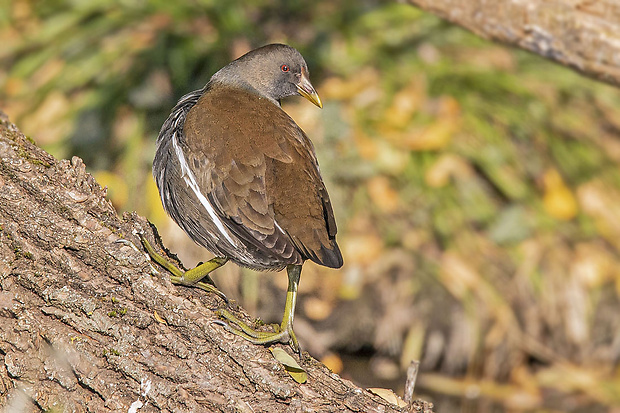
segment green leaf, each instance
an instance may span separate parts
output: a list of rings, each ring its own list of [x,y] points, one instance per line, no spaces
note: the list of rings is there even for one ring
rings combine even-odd
[[[275,359],[283,365],[285,369],[291,376],[295,381],[301,384],[305,383],[307,380],[307,374],[304,369],[300,367],[293,357],[292,357],[282,349],[274,347],[270,347],[269,349],[272,353]]]

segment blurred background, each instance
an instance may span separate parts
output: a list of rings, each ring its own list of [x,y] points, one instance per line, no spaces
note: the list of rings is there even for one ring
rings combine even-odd
[[[21,130],[58,158],[82,157],[119,212],[136,210],[156,224],[166,246],[189,267],[212,257],[194,244],[165,216],[150,172],[157,132],[179,97],[203,86],[217,69],[250,49],[272,42],[284,42],[298,48],[308,61],[312,79],[325,105],[322,111],[300,98],[289,98],[283,106],[314,141],[322,171],[333,202],[346,266],[334,271],[308,263],[304,266],[295,328],[304,349],[342,375],[365,387],[387,387],[402,395],[405,371],[411,359],[422,362],[415,394],[434,402],[438,412],[620,412],[620,92],[528,53],[492,44],[409,5],[377,0],[314,0],[311,5],[301,1],[258,0],[253,2],[204,0],[173,2],[165,0],[18,0],[0,6],[0,107]],[[286,274],[259,274],[228,265],[213,274],[217,285],[252,314],[268,322],[280,322],[287,284]]]

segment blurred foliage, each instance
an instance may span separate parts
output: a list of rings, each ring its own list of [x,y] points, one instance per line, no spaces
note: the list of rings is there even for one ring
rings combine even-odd
[[[297,98],[287,101],[284,106],[315,142],[324,175],[334,202],[346,266],[338,272],[306,264],[300,288],[301,299],[296,331],[310,352],[335,370],[368,385],[399,385],[410,359],[421,359],[420,388],[475,399],[485,396],[512,410],[544,411],[549,406],[569,411],[607,411],[603,406],[620,406],[620,167],[620,95],[617,90],[525,53],[491,44],[412,7],[379,1],[319,0],[313,2],[264,0],[254,2],[202,0],[178,3],[156,0],[20,0],[0,9],[0,105],[23,130],[57,157],[82,156],[119,210],[137,210],[157,224],[168,246],[188,263],[208,258],[165,218],[150,173],[155,136],[176,100],[188,91],[200,88],[219,67],[253,47],[276,41],[292,44],[305,56],[325,106],[322,112]],[[215,275],[222,290],[239,298],[250,312],[278,321],[283,304],[286,276],[259,278],[228,265]],[[359,355],[372,357],[361,374],[352,369]]]

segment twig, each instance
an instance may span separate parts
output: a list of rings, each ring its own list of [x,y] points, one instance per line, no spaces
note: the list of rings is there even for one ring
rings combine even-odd
[[[407,370],[407,376],[405,385],[404,396],[404,400],[410,408],[414,400],[413,395],[416,381],[420,363],[416,360],[412,360]]]

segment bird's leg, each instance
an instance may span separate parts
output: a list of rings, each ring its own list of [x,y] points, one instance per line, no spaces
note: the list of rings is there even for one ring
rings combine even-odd
[[[150,257],[156,262],[166,269],[171,273],[170,279],[173,284],[178,284],[192,287],[196,287],[216,294],[221,297],[224,301],[228,302],[227,297],[215,287],[214,283],[208,274],[228,262],[228,258],[216,257],[191,269],[184,272],[178,268],[165,258],[156,252],[144,236],[140,236],[141,241]]]
[[[297,295],[302,265],[290,265],[287,267],[288,281],[287,295],[283,319],[278,331],[274,332],[269,332],[257,331],[236,317],[226,309],[218,309],[216,314],[229,323],[223,324],[227,330],[234,334],[238,335],[255,344],[268,344],[277,342],[290,343],[294,351],[298,352],[301,358],[301,353],[297,338],[293,330],[293,324]]]

